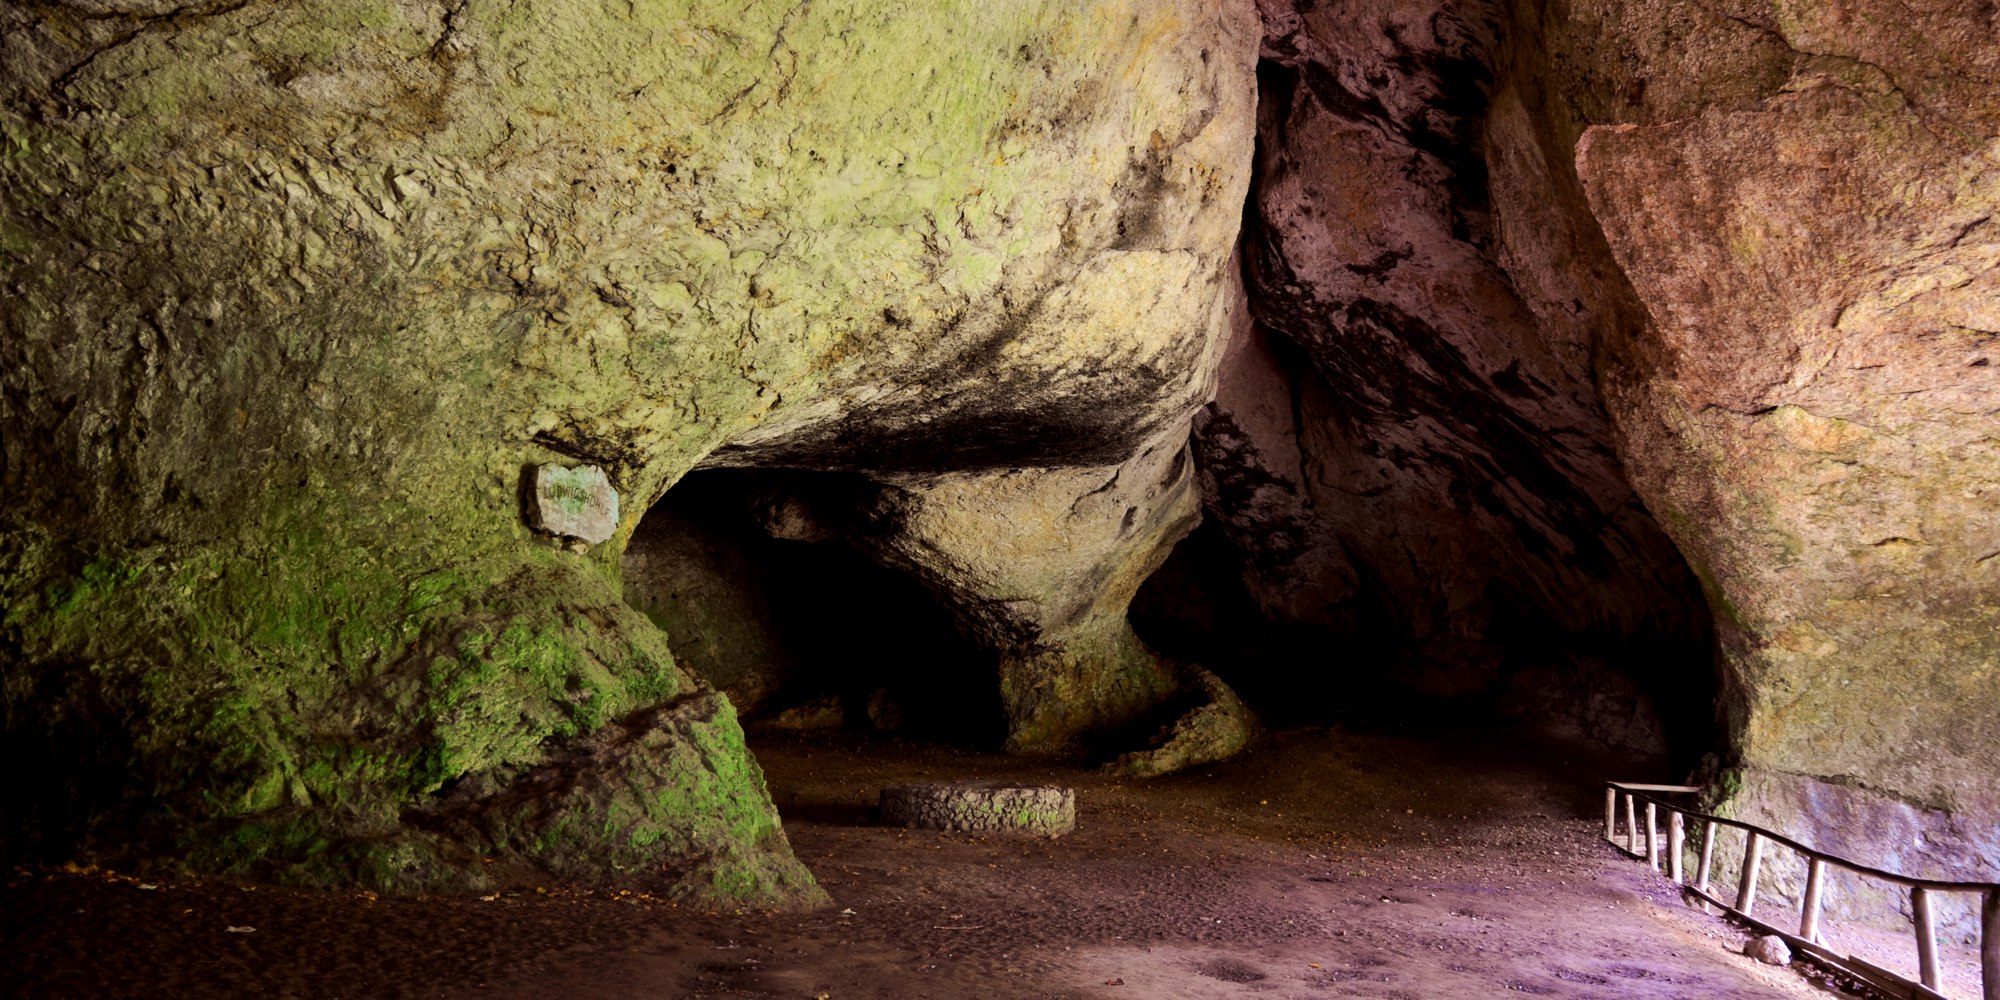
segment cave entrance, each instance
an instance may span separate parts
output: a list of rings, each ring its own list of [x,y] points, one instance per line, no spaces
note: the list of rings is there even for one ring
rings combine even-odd
[[[1380,587],[1362,587],[1341,601],[1324,600],[1309,617],[1277,613],[1244,582],[1254,572],[1212,511],[1141,588],[1129,616],[1142,640],[1168,656],[1203,663],[1223,679],[1274,729],[1339,724],[1450,740],[1475,730],[1515,729],[1545,741],[1563,757],[1592,760],[1629,780],[1681,780],[1722,747],[1712,622],[1698,596],[1662,595],[1660,619],[1645,630],[1565,629],[1499,584],[1489,587],[1474,638],[1440,652],[1412,633],[1408,611]]]
[[[960,634],[953,616],[914,578],[870,560],[831,533],[803,541],[781,525],[803,497],[825,504],[868,494],[869,483],[851,475],[784,470],[719,469],[690,472],[648,511],[631,538],[622,566],[627,601],[661,625],[680,666],[728,694],[749,729],[843,729],[878,732],[984,748],[998,746],[1004,734],[996,657]]]

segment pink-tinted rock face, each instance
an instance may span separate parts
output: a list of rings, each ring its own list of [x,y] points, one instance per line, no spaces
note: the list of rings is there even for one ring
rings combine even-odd
[[[1283,625],[1401,647],[1397,679],[1433,694],[1493,696],[1529,672],[1541,675],[1529,688],[1560,688],[1559,705],[1535,704],[1631,749],[1659,749],[1649,701],[1673,666],[1698,670],[1705,652],[1698,588],[1626,482],[1593,378],[1593,330],[1567,315],[1545,321],[1524,298],[1515,271],[1564,267],[1540,253],[1515,261],[1495,224],[1483,133],[1505,30],[1497,7],[1423,2],[1267,4],[1258,166],[1245,237],[1254,331],[1238,339],[1215,404],[1199,433],[1213,512],[1245,559],[1247,588],[1268,617]],[[1380,663],[1334,662],[1316,669],[1374,674]],[[1694,678],[1691,717],[1699,728],[1702,678]],[[1636,647],[1656,662],[1609,661]]]
[[[1335,2],[1267,1],[1257,170],[1245,235],[1248,312],[1197,440],[1212,515],[1260,616],[1294,634],[1354,640],[1351,650],[1390,650],[1394,677],[1432,692],[1568,689],[1585,704],[1530,704],[1630,735],[1643,729],[1617,696],[1707,691],[1703,604],[1717,634],[1729,807],[1826,846],[1906,867],[1991,877],[2000,817],[2000,556],[2000,312],[2000,16],[1990,6],[1947,3]],[[1601,667],[1606,650],[1673,650],[1678,662]],[[1361,672],[1350,654],[1324,668]]]
[[[1575,166],[1593,214],[1646,313],[1632,360],[1607,368],[1603,381],[1635,481],[1703,578],[1717,614],[1734,748],[1746,771],[1738,808],[1836,849],[1884,856],[1909,868],[1993,878],[2000,845],[2000,559],[2000,233],[2000,21],[1974,4],[1753,5],[1685,36],[1683,51],[1742,52],[1746,37],[1785,70],[1749,99],[1590,125],[1576,144]],[[1699,79],[1760,78],[1739,55],[1678,67]]]

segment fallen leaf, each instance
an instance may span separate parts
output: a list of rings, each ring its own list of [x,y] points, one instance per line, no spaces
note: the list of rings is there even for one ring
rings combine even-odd
[[[1317,963],[1309,963],[1309,968],[1314,969],[1320,969],[1322,968],[1321,964]]]
[[[1122,978],[1113,978],[1105,981],[1104,985],[1111,986],[1121,986],[1125,984]]]

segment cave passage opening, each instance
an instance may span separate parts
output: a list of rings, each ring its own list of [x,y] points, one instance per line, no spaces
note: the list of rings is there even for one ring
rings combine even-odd
[[[1245,584],[1242,555],[1211,516],[1182,541],[1136,596],[1128,618],[1145,643],[1169,657],[1202,663],[1229,684],[1272,730],[1345,723],[1448,738],[1470,729],[1520,727],[1558,743],[1571,744],[1635,780],[1681,780],[1722,748],[1713,631],[1705,605],[1677,602],[1677,620],[1642,634],[1611,627],[1567,631],[1496,583],[1475,644],[1465,644],[1457,657],[1442,662],[1412,631],[1394,596],[1378,586],[1361,588],[1341,602],[1329,601],[1316,622],[1289,621],[1270,613]]]
[[[649,509],[635,530],[623,559],[625,598],[662,628],[679,664],[728,695],[748,729],[846,729],[957,743],[981,749],[998,746],[1004,734],[995,655],[962,635],[953,616],[916,578],[878,563],[847,543],[840,532],[801,524],[802,497],[836,505],[867,494],[872,484],[849,474],[789,470],[717,469],[690,472]]]

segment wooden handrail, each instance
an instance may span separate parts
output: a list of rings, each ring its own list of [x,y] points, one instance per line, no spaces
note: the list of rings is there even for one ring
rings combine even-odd
[[[1917,878],[1868,866],[1816,849],[1750,823],[1699,812],[1655,798],[1654,794],[1690,794],[1703,790],[1695,786],[1606,782],[1605,838],[1656,871],[1661,869],[1656,814],[1666,810],[1669,824],[1669,878],[1684,886],[1681,832],[1688,818],[1706,823],[1695,884],[1686,890],[1766,933],[1777,934],[1798,950],[1863,980],[1893,996],[1915,1000],[1942,1000],[1932,894],[1943,892],[1978,893],[1981,929],[1980,959],[1982,1000],[2000,1000],[2000,883]],[[1828,865],[1909,889],[1921,982],[1914,982],[1857,957],[1837,955],[1825,947],[1820,930],[1825,871]],[[1808,860],[1807,884],[1801,901],[1799,932],[1794,935],[1751,915],[1755,901],[1764,844],[1779,843]],[[1711,891],[1710,881],[1717,830],[1723,825],[1745,830],[1745,850],[1734,907],[1724,902]],[[1644,851],[1636,824],[1637,802],[1646,802]],[[1620,846],[1617,834],[1619,795],[1624,795],[1625,842]]]
[[[1924,879],[1866,866],[1848,859],[1812,848],[1799,842],[1746,822],[1710,815],[1652,798],[1641,790],[1648,788],[1670,788],[1675,791],[1700,791],[1686,786],[1650,786],[1606,781],[1608,787],[1630,793],[1636,800],[1680,812],[1687,817],[1755,832],[1765,840],[1775,842],[1809,858],[1815,857],[1848,870],[1910,888],[1924,888],[1936,891],[1959,892],[1989,891],[2000,888],[2000,883]]]

